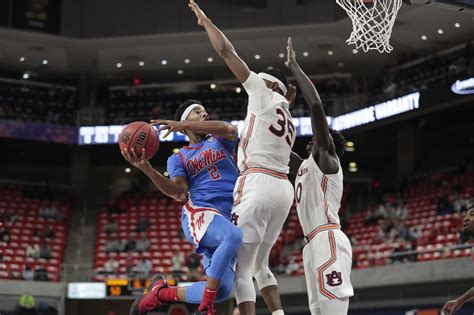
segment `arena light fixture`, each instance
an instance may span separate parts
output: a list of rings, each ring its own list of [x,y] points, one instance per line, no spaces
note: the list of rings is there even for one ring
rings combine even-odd
[[[241,93],[241,89],[242,88],[238,87],[235,89],[236,93]]]
[[[309,52],[305,51],[304,50],[303,55],[304,57],[308,57],[309,56]]]
[[[186,58],[185,60],[184,58],[184,62],[185,64],[189,64],[190,63],[190,59]]]
[[[42,62],[43,65],[47,65],[48,64],[48,60],[44,59]]]
[[[177,74],[181,75],[185,72],[181,69],[178,69],[177,72]]]
[[[163,65],[167,65],[168,61],[164,59],[161,61],[162,66]]]
[[[425,35],[422,35],[421,38],[424,42],[425,41],[429,38]]]
[[[144,61],[139,61],[139,63],[138,63],[140,67],[143,67],[145,65]]]
[[[167,177],[169,176],[169,173],[166,171],[162,174]]]
[[[331,49],[330,51],[329,49],[328,54],[330,56],[334,55],[334,53]]]
[[[257,60],[260,60],[261,58],[262,57],[258,54],[257,54],[253,57]]]
[[[453,25],[457,28],[460,28],[461,26],[462,25],[458,22],[457,22]]]
[[[216,84],[212,83],[211,85],[210,83],[210,87],[211,89],[215,89],[216,88]]]
[[[356,162],[350,162],[349,165],[348,171],[351,172],[356,172],[358,171],[357,164]]]
[[[211,63],[215,60],[211,57],[208,57],[207,60],[207,62]]]
[[[23,56],[19,58],[20,63],[21,62],[24,62],[25,60],[25,56],[24,58]]]
[[[29,77],[30,77],[28,73],[24,73],[22,77],[24,78],[22,79],[26,79],[24,80],[29,79]]]
[[[125,173],[130,173],[131,171],[131,169],[127,167],[126,169],[125,167]]]
[[[178,153],[180,149],[179,148],[175,148],[171,151],[175,154]]]
[[[444,33],[443,29],[438,29],[437,32],[438,34],[442,35]]]
[[[344,63],[342,62],[338,62],[337,66],[339,67],[343,67],[344,65]]]
[[[353,49],[352,52],[353,54],[357,54],[358,53],[358,49]]]
[[[279,53],[278,57],[279,55],[279,58],[284,58],[285,56],[285,54],[283,53]]]
[[[122,63],[118,62],[116,65],[117,68],[121,68],[122,67]]]
[[[345,151],[350,152],[354,152],[355,150],[354,142],[350,141],[347,141],[345,147]]]

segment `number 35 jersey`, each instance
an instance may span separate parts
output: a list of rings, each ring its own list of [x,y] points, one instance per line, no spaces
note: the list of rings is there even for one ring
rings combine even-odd
[[[339,164],[339,171],[335,174],[324,174],[318,166],[312,155],[303,161],[298,171],[295,183],[295,199],[297,203],[297,213],[305,236],[309,234],[319,226],[327,224],[340,224],[338,212],[339,210],[343,192],[343,174],[341,166]]]
[[[289,108],[289,104],[286,98],[280,94],[273,91],[267,87],[264,80],[255,73],[251,72],[248,78],[243,84],[249,96],[249,100],[244,127],[240,135],[240,140],[238,152],[238,165],[241,172],[251,168],[263,168],[281,173],[288,174],[289,170],[288,165],[291,151],[295,138],[295,129]]]

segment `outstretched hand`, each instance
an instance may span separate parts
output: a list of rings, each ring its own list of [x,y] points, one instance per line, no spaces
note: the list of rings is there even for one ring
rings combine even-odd
[[[197,21],[198,25],[203,26],[204,26],[204,21],[207,20],[207,16],[205,14],[200,8],[198,4],[193,0],[189,0],[189,1],[188,5],[195,14],[197,18]]]
[[[447,302],[446,302],[442,309],[442,312],[446,315],[453,315],[460,307],[460,306],[457,301],[458,300],[451,300]]]
[[[296,54],[293,49],[291,37],[288,37],[287,44],[287,59],[285,62],[285,66],[289,68],[292,66],[297,64],[296,59]]]
[[[164,135],[164,139],[165,138],[170,134],[175,131],[183,132],[185,128],[183,123],[178,121],[170,120],[151,120],[151,126],[160,125],[159,130],[159,131],[166,130],[168,132]]]

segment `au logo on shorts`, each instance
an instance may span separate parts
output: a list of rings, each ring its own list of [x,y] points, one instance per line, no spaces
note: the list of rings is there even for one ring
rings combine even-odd
[[[327,280],[327,284],[332,287],[341,285],[343,281],[342,280],[341,272],[333,271],[331,274],[327,274],[326,276]]]

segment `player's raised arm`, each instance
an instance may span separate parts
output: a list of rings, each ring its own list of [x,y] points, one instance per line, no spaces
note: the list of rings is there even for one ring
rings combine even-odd
[[[180,176],[175,178],[172,181],[157,171],[152,167],[148,160],[145,159],[145,148],[142,149],[141,155],[138,155],[133,148],[130,152],[126,149],[121,152],[125,159],[134,166],[141,170],[145,174],[152,180],[155,185],[160,191],[166,195],[179,201],[185,201],[188,190],[188,183],[185,177]]]
[[[188,131],[192,132],[197,133],[211,134],[217,137],[232,141],[237,140],[238,134],[237,127],[233,125],[223,121],[190,121],[186,120],[181,122],[172,120],[152,120],[151,123],[153,125],[160,125],[159,131],[168,130],[164,137],[166,137],[172,132],[176,131],[183,132]]]
[[[247,65],[238,55],[232,44],[222,32],[219,28],[216,27],[200,8],[194,0],[190,0],[188,5],[195,14],[198,20],[197,23],[205,29],[212,45],[217,53],[226,63],[229,68],[234,74],[239,81],[239,82],[244,83],[250,75],[250,71]]]
[[[335,147],[332,139],[321,99],[314,85],[298,64],[296,60],[296,55],[293,49],[292,44],[291,37],[288,38],[287,53],[287,60],[285,64],[290,70],[294,76],[297,82],[305,100],[311,110],[311,114],[313,134],[317,141],[316,142],[319,148],[327,152],[335,158],[336,154]],[[324,164],[319,166],[325,169],[328,173],[337,172],[338,164],[336,161],[325,161]]]

